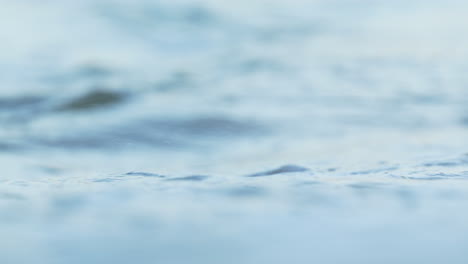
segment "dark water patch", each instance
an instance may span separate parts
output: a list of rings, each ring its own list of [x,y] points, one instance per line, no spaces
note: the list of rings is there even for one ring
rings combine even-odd
[[[297,187],[302,187],[315,186],[324,184],[324,182],[316,181],[304,181],[300,182],[294,185]]]
[[[418,197],[417,193],[413,190],[406,188],[400,187],[395,189],[394,189],[392,193],[397,197],[398,197],[403,204],[409,209],[415,209],[419,206]]]
[[[234,120],[220,117],[194,117],[196,118],[153,120],[133,121],[110,127],[101,127],[97,124],[87,130],[76,132],[64,131],[66,134],[49,137],[45,137],[31,138],[31,143],[41,147],[54,148],[60,148],[73,150],[77,149],[114,150],[119,150],[137,147],[142,148],[173,150],[183,150],[206,148],[212,147],[216,144],[221,144],[221,142],[213,139],[225,140],[246,137],[255,137],[260,135],[264,135],[266,131],[265,127],[254,122]]]
[[[21,146],[16,144],[3,142],[0,142],[0,152],[15,152],[21,150],[22,148]]]
[[[348,184],[347,186],[353,189],[360,190],[374,190],[379,189],[384,186],[386,185],[381,183],[367,182],[359,182],[361,183],[356,183]]]
[[[239,187],[236,187],[226,190],[226,194],[229,196],[242,198],[259,197],[264,196],[267,194],[267,190],[261,187],[255,186],[243,186]]]
[[[19,111],[24,114],[28,114],[28,116],[32,114],[37,114],[37,110],[40,109],[42,105],[46,102],[46,98],[44,97],[32,95],[27,95],[23,96],[6,98],[8,97],[0,98],[0,111]],[[12,121],[19,121],[23,120],[26,116],[14,116]]]
[[[427,162],[423,164],[423,166],[428,167],[454,167],[459,166],[468,165],[468,155],[462,155],[461,157],[454,159],[445,160],[439,161]]]
[[[463,155],[458,158],[442,160],[438,160],[424,163],[423,166],[428,167],[453,167],[457,166],[468,165],[468,155]]]
[[[143,126],[144,127],[127,128],[129,129],[124,128],[118,129],[114,131],[108,132],[112,139],[113,145],[122,148],[139,146],[152,148],[175,149],[185,149],[193,147],[196,147],[196,144],[189,142],[190,138],[184,139],[186,138],[177,137],[167,132],[165,134],[160,131],[149,129]]]
[[[247,177],[256,177],[269,176],[279,174],[294,173],[310,171],[310,169],[296,165],[286,165],[279,167],[279,168],[267,171],[255,173],[253,174],[247,175]]]
[[[124,176],[133,176],[148,177],[163,178],[167,177],[166,176],[159,174],[145,172],[141,172],[135,171],[137,172],[129,172],[124,174]]]
[[[6,97],[0,98],[0,109],[1,113],[0,118],[0,122],[11,125],[15,125],[24,124],[45,113],[47,113],[50,99],[49,97],[38,95],[21,95],[23,96],[10,97]]]
[[[7,98],[0,98],[0,110],[14,110],[19,109],[30,108],[42,104],[45,100],[46,102],[46,98],[39,96],[28,95],[26,96],[15,97]]]
[[[170,135],[159,135],[153,130],[145,130],[143,126],[141,129],[135,128],[121,127],[123,128],[115,128],[96,132],[82,133],[77,133],[74,135],[66,135],[55,138],[44,138],[34,139],[33,142],[38,145],[49,148],[59,148],[71,150],[84,150],[88,149],[103,150],[120,150],[137,147],[149,148],[172,149],[190,148],[194,145],[188,142],[184,142],[177,138],[171,138]]]
[[[412,103],[423,104],[442,104],[446,102],[446,98],[441,94],[432,95],[428,94],[413,94],[410,98],[410,101],[411,99]]]
[[[373,194],[386,194],[388,193],[393,194],[392,191],[394,186],[391,185],[386,183],[376,182],[354,182],[356,183],[347,184],[346,186],[354,191],[354,193],[360,195],[365,196]]]
[[[209,176],[203,175],[192,175],[190,176],[180,177],[174,178],[170,178],[166,180],[168,181],[183,181],[198,182],[203,181],[209,178]]]
[[[460,124],[465,127],[468,127],[468,116],[464,116],[466,117],[462,117],[460,120]]]
[[[94,109],[112,106],[122,102],[127,98],[127,94],[117,92],[103,89],[96,89],[86,94],[72,100],[58,107],[57,111],[64,111],[68,112],[92,110]]]
[[[265,127],[253,121],[241,121],[232,119],[225,117],[210,116],[206,117],[197,117],[190,119],[172,119],[148,121],[142,124],[156,131],[167,134],[172,135],[176,134],[193,137],[233,137],[257,135],[263,134],[267,131]]]
[[[65,173],[63,169],[49,166],[39,166],[38,169],[43,172],[47,174],[53,175],[57,175]]]
[[[351,172],[350,174],[353,175],[365,175],[381,173],[388,173],[388,172],[397,170],[400,167],[387,167],[389,168],[375,169],[367,170]]]
[[[354,194],[355,194],[364,198],[368,197],[370,195],[377,195],[388,194],[392,195],[392,189],[390,185],[388,184],[377,182],[354,182],[356,183],[347,184],[346,186],[352,190]]]
[[[429,176],[434,177],[455,178],[463,178],[468,177],[468,172],[454,173],[443,173],[442,172],[438,173],[428,174]]]
[[[431,176],[423,176],[419,177],[407,176],[409,177],[402,176],[401,178],[412,180],[422,180],[426,181],[439,180],[445,180],[449,179],[447,177]]]
[[[401,179],[418,180],[425,180],[429,181],[436,180],[440,180],[461,179],[468,179],[468,171],[464,171],[466,172],[456,173],[441,173],[443,172],[437,173],[430,173],[425,175],[419,176],[401,176],[391,175],[394,177],[403,178]]]
[[[118,149],[120,146],[119,142],[114,141],[111,136],[87,135],[78,135],[74,136],[66,136],[55,138],[42,138],[33,140],[34,143],[41,146],[49,148],[60,148],[69,150],[90,149],[101,149],[99,150],[108,149]]]
[[[185,9],[182,16],[184,21],[192,25],[206,26],[212,24],[216,22],[216,17],[214,13],[206,7],[199,5],[195,5]]]
[[[452,167],[460,165],[460,163],[458,162],[452,161],[454,162],[446,161],[443,161],[439,162],[434,162],[424,163],[423,166],[428,167],[440,166],[441,167]]]
[[[113,178],[105,178],[101,179],[97,179],[93,180],[93,182],[98,183],[109,183],[117,181],[121,181],[123,179]]]
[[[63,217],[71,215],[82,209],[88,201],[87,197],[83,195],[60,195],[51,200],[51,204],[53,209],[50,213],[50,219],[58,220],[57,217]]]
[[[153,39],[154,35],[162,28],[173,28],[176,35],[181,31],[190,33],[195,30],[199,31],[217,26],[221,21],[215,12],[210,8],[201,4],[178,5],[174,6],[164,4],[159,2],[153,1],[154,2],[139,6],[131,5],[118,5],[100,4],[96,7],[99,15],[129,34],[145,38]],[[168,35],[165,39],[171,40],[172,35]]]

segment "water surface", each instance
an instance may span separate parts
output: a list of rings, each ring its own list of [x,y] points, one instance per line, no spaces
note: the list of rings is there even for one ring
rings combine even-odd
[[[468,124],[467,31],[466,3],[462,1],[298,0],[216,1],[212,0],[60,1],[0,1],[0,162],[2,169],[0,176],[0,263],[322,263],[466,263],[468,182]]]

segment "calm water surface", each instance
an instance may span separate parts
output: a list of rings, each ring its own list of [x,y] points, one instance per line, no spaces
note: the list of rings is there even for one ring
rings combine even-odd
[[[259,0],[241,1],[190,0],[14,1],[0,0],[0,235],[0,263],[12,264],[137,263],[305,263],[467,263],[468,259],[468,88],[468,20],[466,16],[468,5],[464,1],[296,0]]]

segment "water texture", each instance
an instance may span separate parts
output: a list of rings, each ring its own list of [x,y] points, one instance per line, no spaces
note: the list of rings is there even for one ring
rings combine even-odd
[[[0,0],[0,215],[0,264],[142,263],[298,263],[468,263],[468,140],[468,48],[468,4],[463,1],[295,0],[216,1],[212,0],[100,0],[60,1]]]

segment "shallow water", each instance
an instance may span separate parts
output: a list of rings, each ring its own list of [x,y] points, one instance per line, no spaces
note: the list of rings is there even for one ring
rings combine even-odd
[[[179,0],[58,1],[0,0],[0,162],[2,169],[0,180],[0,263],[398,263],[466,263],[468,190],[468,80],[465,73],[468,68],[467,3],[455,0],[444,1],[316,0],[255,0],[247,1]]]

